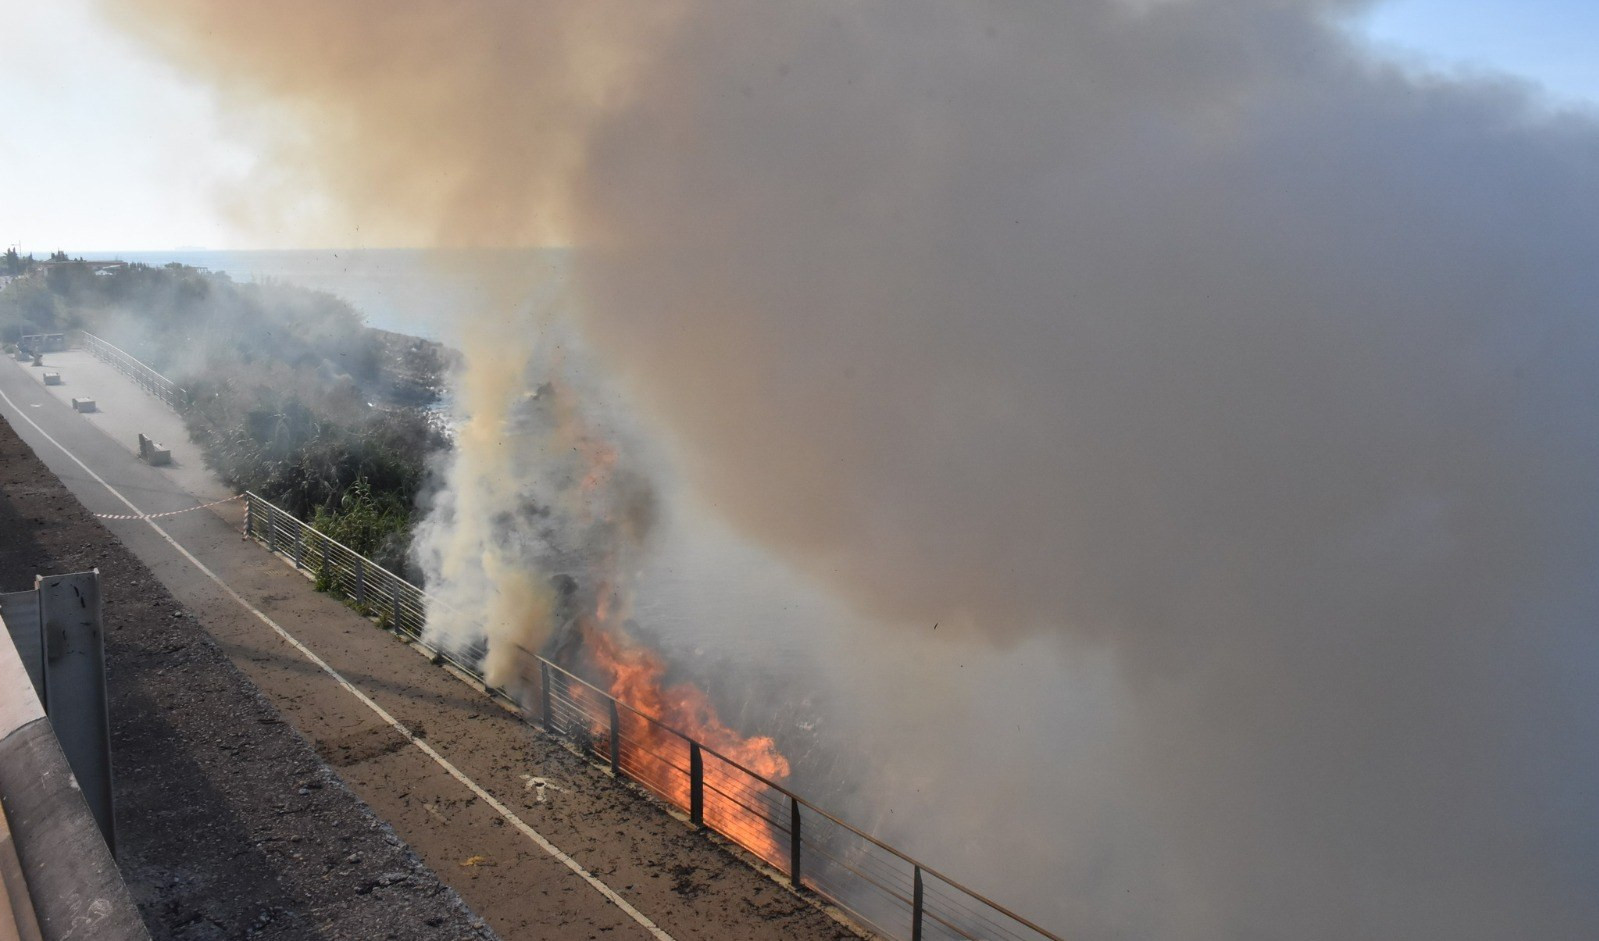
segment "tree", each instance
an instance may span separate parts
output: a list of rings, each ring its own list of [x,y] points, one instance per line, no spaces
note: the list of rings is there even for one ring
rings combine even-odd
[[[8,248],[0,259],[0,273],[13,276],[24,274],[33,266],[34,260],[31,254],[25,257],[19,255],[15,246]]]

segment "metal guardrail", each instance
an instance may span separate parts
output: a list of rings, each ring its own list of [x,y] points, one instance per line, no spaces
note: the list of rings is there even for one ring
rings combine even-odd
[[[694,825],[714,830],[781,872],[795,888],[810,890],[880,936],[905,941],[1062,941],[1054,934],[824,810],[790,790],[633,707],[552,662],[538,656],[541,683],[536,718],[546,731],[569,741],[689,815]],[[357,608],[488,687],[477,663],[423,642],[428,594],[253,493],[246,493],[245,534],[317,578],[319,587],[353,602]],[[507,691],[490,688],[491,693],[521,706]]]
[[[181,412],[188,402],[187,392],[161,374],[114,345],[86,331],[78,330],[74,332],[77,341],[76,345],[122,372],[147,391],[161,399],[170,407]]]
[[[51,576],[36,576],[34,589],[0,594],[0,618],[24,666],[104,838],[113,853],[116,847],[110,737],[99,570]]]

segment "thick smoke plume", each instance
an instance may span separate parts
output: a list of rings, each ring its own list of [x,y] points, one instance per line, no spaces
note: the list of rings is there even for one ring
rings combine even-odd
[[[127,22],[218,83],[266,129],[290,178],[240,203],[246,214],[323,213],[372,237],[458,245],[551,242],[574,245],[572,301],[587,337],[676,441],[686,476],[746,533],[779,549],[877,619],[1031,644],[1041,632],[1112,661],[1120,684],[1103,772],[1039,814],[1042,826],[1113,803],[1138,829],[1053,846],[1060,880],[1017,891],[1051,901],[1074,938],[1594,937],[1599,928],[1599,568],[1599,121],[1554,109],[1515,84],[1419,78],[1365,54],[1343,30],[1361,3],[1308,0],[877,2],[238,3],[117,0]],[[466,409],[487,414],[470,387],[481,369],[522,377],[535,327],[490,308],[465,329],[496,337],[468,349]],[[461,485],[450,519],[492,520],[527,468],[465,443]],[[488,580],[536,595],[514,556]],[[1040,723],[1040,748],[1073,748]],[[505,618],[541,602],[510,596]],[[295,186],[327,198],[304,207]]]
[[[582,383],[585,370],[573,367],[574,344],[547,315],[530,318],[541,343],[507,333],[528,327],[510,323],[466,331],[465,364],[453,383],[460,398],[454,448],[442,458],[441,482],[412,548],[434,599],[428,613],[428,640],[457,652],[484,651],[483,671],[490,684],[516,692],[536,675],[535,657],[578,610],[593,611],[603,591],[627,600],[626,574],[632,571],[656,521],[655,486],[636,467],[624,431],[608,421],[599,405],[604,395]],[[558,299],[529,297],[519,302],[547,312]]]

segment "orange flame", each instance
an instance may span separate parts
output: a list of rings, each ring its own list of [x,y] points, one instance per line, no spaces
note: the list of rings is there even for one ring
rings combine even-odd
[[[590,621],[583,628],[585,650],[613,698],[625,705],[618,710],[619,762],[624,772],[685,810],[691,805],[690,745],[668,727],[699,742],[703,750],[703,822],[775,866],[786,861],[775,822],[785,810],[786,798],[729,761],[776,783],[788,777],[791,767],[770,736],[743,736],[722,722],[706,694],[691,683],[666,684],[666,664],[657,652],[628,641]],[[609,735],[605,720],[596,720],[592,730],[598,741]],[[584,704],[590,716],[604,715],[605,704],[597,701]],[[587,690],[573,690],[580,699]]]
[[[782,865],[781,828],[788,818],[787,798],[744,770],[774,782],[786,779],[791,767],[770,736],[742,736],[721,720],[706,694],[690,683],[667,684],[667,666],[661,656],[612,627],[627,617],[628,597],[611,579],[618,570],[620,546],[613,545],[594,558],[589,572],[603,573],[594,593],[591,613],[578,619],[578,627],[586,657],[610,696],[623,705],[616,710],[617,758],[622,771],[681,808],[691,808],[691,739],[701,745],[703,822],[773,865]],[[562,393],[553,399],[563,440],[559,444],[576,455],[583,472],[574,479],[580,512],[592,520],[610,522],[612,486],[618,471],[618,447],[591,432],[573,397]],[[584,712],[597,751],[609,751],[610,705],[592,689],[572,684],[564,691]]]

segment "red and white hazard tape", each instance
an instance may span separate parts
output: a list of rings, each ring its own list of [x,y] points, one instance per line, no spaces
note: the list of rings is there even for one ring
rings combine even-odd
[[[147,520],[168,517],[217,506],[246,498],[244,493],[228,498],[179,510],[148,514],[110,514],[98,513],[92,514],[97,518],[109,520]]]

